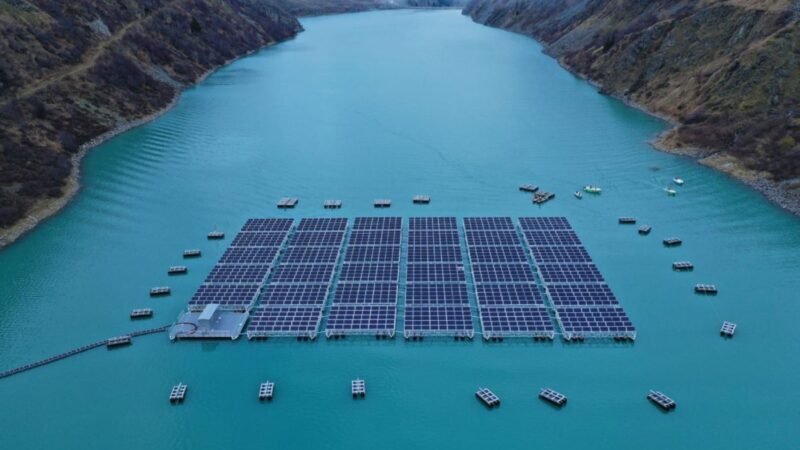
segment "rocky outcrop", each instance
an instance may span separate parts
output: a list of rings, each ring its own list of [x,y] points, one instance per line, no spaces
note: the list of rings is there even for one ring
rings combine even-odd
[[[800,172],[800,1],[781,0],[471,0],[464,9],[475,21],[532,36],[542,42],[548,52],[568,68],[600,85],[603,92],[618,96],[642,106],[652,112],[672,119],[678,125],[656,143],[660,148],[696,155],[708,164],[743,179],[786,207],[800,213],[800,192],[797,181]]]

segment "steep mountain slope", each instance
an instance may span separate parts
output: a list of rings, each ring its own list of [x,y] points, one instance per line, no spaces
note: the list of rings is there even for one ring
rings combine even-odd
[[[0,226],[11,225],[47,197],[58,198],[71,188],[69,177],[82,144],[132,121],[154,114],[168,106],[182,87],[194,83],[208,71],[234,58],[275,42],[292,37],[302,29],[296,18],[266,0],[113,0],[64,2],[60,0],[0,0],[0,53],[4,58],[0,71]]]
[[[600,85],[603,91],[632,101],[653,112],[674,119],[679,125],[661,138],[657,145],[666,149],[701,156],[704,162],[739,177],[761,189],[775,200],[796,212],[800,211],[800,19],[800,1],[781,0],[471,0],[463,11],[478,22],[530,35],[546,44],[546,51],[570,69]]]

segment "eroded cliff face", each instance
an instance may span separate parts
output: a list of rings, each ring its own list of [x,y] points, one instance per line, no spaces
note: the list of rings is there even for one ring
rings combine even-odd
[[[463,11],[477,22],[530,35],[546,45],[546,51],[572,70],[599,84],[605,92],[629,99],[656,113],[675,119],[680,125],[662,138],[661,146],[705,157],[719,151],[707,162],[726,161],[723,169],[745,178],[754,174],[779,184],[788,194],[796,196],[800,173],[800,1],[768,0],[471,0]]]
[[[44,198],[60,197],[73,167],[72,155],[86,142],[121,125],[157,112],[168,105],[182,87],[192,84],[208,71],[232,59],[272,43],[292,37],[302,29],[297,19],[268,0],[114,0],[86,1],[38,0],[0,0],[0,53],[3,57],[0,69],[0,227],[13,224]]]

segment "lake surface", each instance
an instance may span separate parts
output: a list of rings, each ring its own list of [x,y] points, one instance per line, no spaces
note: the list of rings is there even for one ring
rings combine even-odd
[[[301,36],[234,63],[185,93],[176,108],[158,120],[108,142],[85,158],[82,191],[66,210],[0,254],[0,369],[10,368],[113,335],[172,322],[229,242],[207,242],[204,235],[216,226],[232,235],[250,217],[307,217],[377,215],[370,202],[376,198],[394,198],[390,215],[563,215],[568,217],[639,331],[635,344],[553,344],[508,339],[503,343],[354,339],[300,343],[293,340],[170,343],[165,334],[137,338],[131,347],[114,351],[96,350],[0,381],[0,443],[2,448],[116,449],[275,448],[337,448],[790,449],[800,442],[797,325],[800,314],[800,222],[736,182],[685,159],[653,151],[646,143],[667,125],[597,93],[595,89],[564,71],[529,38],[477,25],[453,10],[380,12],[306,19]],[[557,199],[539,208],[516,188],[527,181],[557,193]],[[167,279],[166,267],[181,262],[181,251],[201,247],[204,257],[189,262],[189,276]],[[679,401],[677,411],[665,415],[644,399],[649,388],[661,390]],[[566,393],[570,399],[564,410],[554,410],[535,397],[544,385]],[[472,397],[478,386],[489,386],[504,400],[501,408],[489,412]],[[166,399],[170,386],[180,381],[190,384],[186,404],[172,407]],[[269,405],[256,401],[257,385],[266,378],[276,381],[276,399]],[[654,226],[649,238],[615,222],[624,214]],[[364,402],[350,399],[349,379],[365,377],[370,393]],[[603,196],[575,200],[570,193],[589,182],[603,185]],[[718,284],[718,297],[695,297],[691,287],[700,281]],[[153,307],[155,319],[131,324],[127,313],[136,307]],[[688,180],[676,198],[667,197],[662,190],[676,174]],[[723,340],[717,332],[723,319],[740,325],[735,339]],[[275,202],[284,195],[302,199],[292,212],[275,210]],[[695,262],[694,273],[674,273],[669,265],[677,259]],[[173,296],[150,300],[149,287],[171,284]],[[679,249],[663,249],[660,239],[676,234],[685,241]],[[331,213],[320,206],[328,198],[342,198],[345,208]],[[431,194],[431,206],[411,206],[412,195]]]

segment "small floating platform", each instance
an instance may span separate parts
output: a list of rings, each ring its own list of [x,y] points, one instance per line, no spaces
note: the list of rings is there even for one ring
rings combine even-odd
[[[188,249],[190,250],[185,250],[183,253],[183,258],[195,258],[200,257],[202,253],[200,249]]]
[[[677,261],[672,264],[673,270],[680,271],[691,271],[695,268],[694,267],[692,263],[688,261]]]
[[[532,201],[536,204],[543,204],[555,198],[555,194],[550,192],[546,192],[542,191],[544,192],[537,192],[533,197]]]
[[[716,286],[712,284],[696,284],[694,288],[695,292],[699,294],[712,295],[717,295],[718,291]]]
[[[340,209],[342,206],[342,201],[340,200],[326,200],[323,205],[325,209]]]
[[[128,345],[132,343],[132,339],[130,335],[124,335],[122,336],[118,336],[107,339],[106,344],[107,348],[111,348],[123,346]]]
[[[364,398],[366,394],[366,385],[364,380],[360,379],[356,379],[351,381],[351,391],[353,398]]]
[[[184,274],[188,273],[188,267],[186,266],[170,266],[168,270],[168,275],[175,275]]]
[[[674,247],[679,246],[682,244],[682,240],[678,238],[674,237],[670,238],[668,238],[663,240],[662,242],[664,246],[669,247]]]
[[[431,197],[427,195],[417,195],[413,197],[412,202],[415,204],[429,204],[431,201]]]
[[[664,394],[658,391],[650,390],[647,396],[649,400],[664,410],[667,411],[675,409],[677,405],[676,402]]]
[[[564,395],[549,388],[542,388],[539,394],[539,397],[559,407],[565,405],[567,402],[567,397]]]
[[[159,296],[165,296],[170,295],[171,291],[170,287],[165,286],[162,286],[158,287],[154,287],[150,289],[150,294],[148,294],[152,297]]]
[[[391,205],[391,200],[389,199],[376,199],[374,202],[374,207],[377,208],[389,208]]]
[[[296,198],[282,198],[277,202],[277,207],[283,209],[290,209],[295,207],[299,202],[300,201]]]
[[[207,234],[207,239],[210,240],[219,240],[224,239],[225,235],[224,232],[220,231],[212,231]]]
[[[273,396],[274,388],[274,382],[267,381],[260,384],[258,395],[259,400],[272,400]]]
[[[475,395],[478,399],[484,403],[487,407],[492,408],[500,405],[500,398],[487,388],[479,388]]]
[[[532,193],[536,193],[539,189],[539,187],[531,184],[524,184],[519,187],[520,191]]]
[[[735,331],[737,327],[737,325],[736,324],[731,322],[725,321],[722,325],[720,332],[720,335],[724,337],[728,337],[730,338],[734,337]]]
[[[636,224],[637,221],[636,218],[632,217],[621,217],[618,219],[618,223],[621,224]]]
[[[641,235],[649,235],[652,230],[652,227],[649,225],[644,225],[639,228],[638,233]]]
[[[142,308],[138,309],[133,309],[130,314],[130,318],[132,319],[136,319],[151,318],[153,315],[153,310],[150,308]]]
[[[188,388],[187,384],[180,383],[177,385],[173,386],[170,392],[169,399],[170,403],[176,403],[183,402],[186,396]]]

